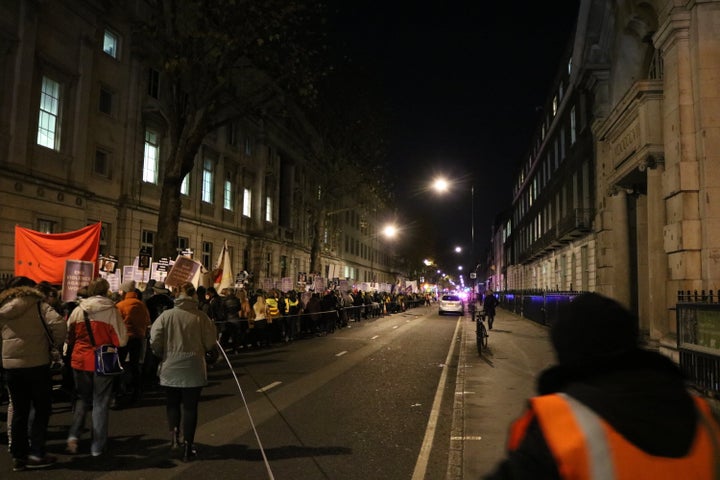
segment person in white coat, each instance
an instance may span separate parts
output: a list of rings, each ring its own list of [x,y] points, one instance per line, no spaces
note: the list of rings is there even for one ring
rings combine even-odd
[[[165,311],[152,323],[150,343],[152,351],[160,360],[158,375],[160,383],[165,389],[167,397],[166,411],[171,437],[171,448],[180,447],[180,424],[182,419],[182,431],[184,438],[183,461],[191,461],[197,454],[194,445],[194,440],[198,417],[198,407],[202,389],[207,383],[207,373],[205,353],[214,348],[217,336],[215,324],[206,314],[199,309],[195,288],[192,283],[185,283],[179,287],[179,293],[176,299],[174,308]]]
[[[51,411],[50,341],[61,346],[65,338],[66,328],[64,320],[44,299],[44,295],[37,289],[34,281],[26,277],[14,277],[7,283],[7,288],[0,293],[0,330],[2,366],[5,372],[13,413],[9,426],[10,448],[13,460],[13,471],[20,471],[26,468],[41,468],[50,466],[56,462],[56,458],[47,454],[45,449],[47,429]],[[27,434],[31,408],[35,413]]]

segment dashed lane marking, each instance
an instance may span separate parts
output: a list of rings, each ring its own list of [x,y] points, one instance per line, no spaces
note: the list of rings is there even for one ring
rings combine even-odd
[[[257,390],[256,392],[265,392],[283,383],[281,381],[277,381],[268,385]]]
[[[344,355],[348,353],[347,351],[342,351],[338,353],[335,356],[339,357]]]

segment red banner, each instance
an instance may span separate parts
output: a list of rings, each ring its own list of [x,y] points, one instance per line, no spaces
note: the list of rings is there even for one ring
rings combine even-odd
[[[101,222],[76,231],[57,234],[47,234],[16,226],[15,231],[15,276],[25,276],[38,282],[47,281],[53,284],[62,284],[66,260],[82,260],[92,262],[95,266],[94,276],[97,276],[97,261],[99,254],[99,245],[101,230]]]

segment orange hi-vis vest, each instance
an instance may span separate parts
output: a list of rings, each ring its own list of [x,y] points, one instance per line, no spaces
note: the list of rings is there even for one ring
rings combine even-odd
[[[656,480],[686,478],[696,480],[720,479],[720,426],[714,419],[706,402],[695,397],[699,418],[695,437],[687,456],[679,458],[660,457],[648,454],[628,441],[592,410],[574,398],[562,393],[530,398],[530,409],[512,425],[507,448],[512,451],[518,448],[532,419],[536,417],[557,466],[561,478],[577,480],[628,480],[649,479]],[[663,435],[663,431],[658,431],[657,435]]]

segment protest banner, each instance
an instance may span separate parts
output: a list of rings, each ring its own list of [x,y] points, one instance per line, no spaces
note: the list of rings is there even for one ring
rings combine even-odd
[[[92,277],[97,271],[97,262],[99,255],[99,244],[102,224],[98,222],[78,230],[59,234],[47,234],[16,226],[15,231],[15,276],[25,276],[37,282],[45,281],[55,284],[61,284],[64,280],[65,260],[80,260],[92,263],[93,267]]]
[[[192,282],[196,280],[196,276],[200,270],[201,263],[188,257],[178,256],[175,261],[165,280],[166,286],[178,287],[186,282]]]
[[[66,260],[62,280],[62,301],[67,302],[74,301],[77,297],[77,293],[82,287],[86,287],[93,279],[96,266],[95,262],[79,260]]]

